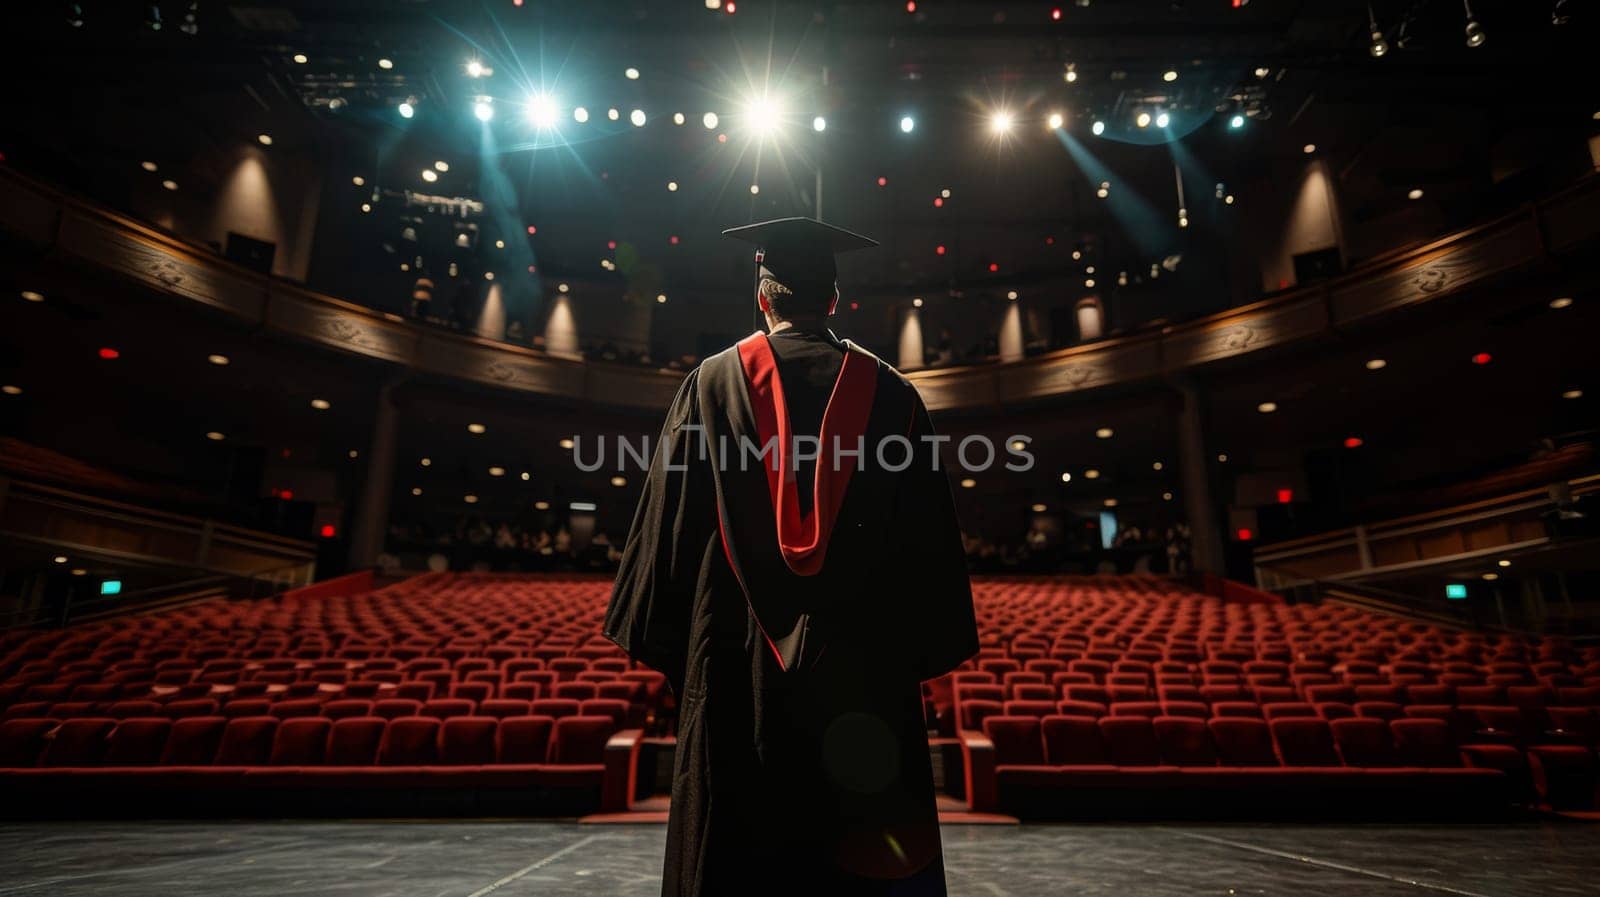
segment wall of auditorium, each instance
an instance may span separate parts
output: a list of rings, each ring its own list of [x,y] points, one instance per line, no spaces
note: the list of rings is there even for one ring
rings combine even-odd
[[[1270,293],[1296,285],[1294,256],[1337,247],[1344,256],[1342,226],[1333,175],[1325,161],[1313,158],[1300,164],[1297,169],[1269,174],[1256,182],[1261,189],[1249,191],[1244,240],[1237,249],[1256,264],[1261,292]],[[1278,193],[1268,185],[1289,184],[1289,189]]]
[[[188,205],[173,224],[178,233],[221,249],[226,248],[229,232],[275,244],[271,274],[304,283],[308,276],[321,194],[321,177],[317,166],[286,152],[253,145],[237,145],[196,160],[192,167],[200,173],[201,181],[216,183],[215,192],[203,195]]]

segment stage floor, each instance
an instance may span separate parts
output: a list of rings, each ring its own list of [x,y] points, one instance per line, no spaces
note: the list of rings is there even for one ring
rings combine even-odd
[[[215,894],[236,897],[347,895],[354,897],[488,897],[589,895],[655,897],[665,828],[657,825],[589,826],[566,822],[364,822],[54,823],[0,825],[0,895],[167,897],[176,894]],[[944,831],[950,892],[957,897],[1232,895],[1467,895],[1471,897],[1547,897],[1594,894],[1600,875],[1600,824],[1551,823],[1510,825],[1079,825],[947,826]]]

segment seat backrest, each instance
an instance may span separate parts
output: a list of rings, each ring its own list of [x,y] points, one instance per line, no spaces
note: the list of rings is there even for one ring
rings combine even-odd
[[[1044,753],[1040,729],[1040,719],[1035,716],[990,716],[983,721],[983,732],[995,746],[995,764],[1008,766],[1027,765],[1043,765]]]
[[[221,709],[221,715],[230,718],[270,715],[273,703],[267,698],[236,698],[225,703]]]
[[[495,763],[498,720],[492,717],[469,717],[451,717],[443,721],[440,734],[439,760],[446,765],[481,765]]]
[[[580,702],[571,699],[551,698],[543,698],[530,702],[531,715],[546,716],[557,719],[580,715]]]
[[[587,764],[601,764],[604,760],[604,747],[617,728],[609,716],[569,716],[556,720],[552,738],[550,762],[564,765]]]
[[[199,716],[209,716],[217,714],[218,703],[213,699],[209,698],[197,698],[169,702],[165,706],[167,717],[174,719]]]
[[[381,766],[413,766],[432,765],[438,762],[438,743],[440,722],[438,718],[418,716],[397,718],[388,722],[379,745],[377,763]]]
[[[300,717],[282,721],[277,728],[268,761],[272,766],[310,766],[321,765],[326,759],[329,739],[334,720],[322,717]],[[357,717],[340,717],[340,719],[353,719]]]
[[[375,701],[372,707],[372,716],[384,719],[392,719],[402,717],[419,715],[423,702],[414,699],[404,698],[390,698]]]
[[[593,698],[581,702],[579,715],[590,716],[597,716],[602,715],[611,717],[616,727],[620,729],[625,726],[629,711],[629,704],[625,701],[601,698]]]
[[[214,763],[220,766],[253,766],[266,764],[271,755],[274,739],[279,721],[276,716],[235,718],[227,721]]]
[[[1247,701],[1227,701],[1218,702],[1211,707],[1211,716],[1226,717],[1261,718],[1262,714],[1261,706],[1257,702]]]
[[[1311,704],[1303,702],[1268,702],[1261,705],[1262,715],[1268,720],[1286,717],[1317,717],[1317,711]]]
[[[370,766],[375,763],[379,747],[385,732],[387,720],[375,715],[370,717],[351,717],[333,721],[329,733],[326,751],[326,763],[336,766]]]
[[[514,764],[542,764],[547,762],[554,721],[552,717],[541,715],[525,715],[502,718],[498,729],[496,747],[496,758],[499,763]]]
[[[1121,701],[1110,704],[1108,716],[1115,717],[1126,717],[1130,716],[1143,717],[1149,719],[1162,715],[1162,703],[1154,701]]]
[[[191,717],[173,721],[160,761],[161,765],[201,766],[211,765],[218,751],[225,727],[229,720],[220,716],[206,717]]]
[[[276,701],[271,707],[270,715],[279,719],[283,719],[321,715],[323,706],[322,702],[314,698],[301,698]]]
[[[330,720],[371,715],[373,701],[361,699],[341,699],[326,702],[322,706],[320,715]]]
[[[1356,717],[1390,720],[1398,719],[1405,716],[1403,705],[1394,702],[1374,700],[1372,701],[1358,701],[1353,707]]]
[[[1038,718],[1056,713],[1056,705],[1055,701],[1015,700],[1004,702],[1001,716],[1032,716]]]
[[[1164,763],[1182,766],[1215,766],[1219,760],[1205,720],[1188,716],[1174,716],[1162,715],[1155,718],[1152,723],[1160,755]]]
[[[1150,719],[1141,717],[1106,717],[1097,721],[1109,761],[1118,766],[1150,766],[1161,765],[1161,756]]]
[[[1389,723],[1391,736],[1400,762],[1406,765],[1433,768],[1454,768],[1462,765],[1461,755],[1452,737],[1449,725],[1441,720],[1421,718],[1394,719]]]
[[[113,718],[149,717],[165,715],[164,707],[154,701],[140,700],[126,700],[112,703],[107,710],[107,715]]]
[[[118,722],[114,718],[71,718],[63,721],[50,738],[39,762],[40,767],[78,767],[96,765],[101,761],[108,744],[108,737]]]
[[[159,762],[172,725],[171,720],[164,717],[136,717],[120,720],[110,734],[105,754],[101,761],[108,765],[126,766],[155,764]]]
[[[1253,718],[1237,717],[1222,717],[1209,720],[1208,725],[1221,762],[1224,766],[1270,766],[1279,765],[1267,722]]]
[[[418,715],[442,720],[454,717],[472,716],[476,705],[472,700],[461,698],[437,698],[425,702],[419,711]]]
[[[1304,767],[1336,767],[1342,764],[1327,721],[1317,717],[1282,717],[1271,721],[1269,726],[1283,764],[1287,766]]]
[[[478,714],[482,716],[503,719],[507,717],[528,715],[530,708],[530,701],[500,698],[501,699],[489,699],[479,703]]]
[[[1398,756],[1395,751],[1389,723],[1380,719],[1354,718],[1334,719],[1329,724],[1335,741],[1347,765],[1361,767],[1392,767],[1400,765]]]
[[[1162,703],[1161,708],[1161,715],[1194,717],[1203,720],[1213,715],[1214,711],[1201,702],[1193,701],[1170,700]]]

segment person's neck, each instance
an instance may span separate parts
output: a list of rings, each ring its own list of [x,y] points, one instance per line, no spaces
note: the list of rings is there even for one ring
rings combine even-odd
[[[820,318],[812,319],[808,318],[793,320],[781,320],[773,322],[769,325],[769,333],[776,334],[788,330],[793,330],[797,332],[821,332],[827,330],[824,320]]]

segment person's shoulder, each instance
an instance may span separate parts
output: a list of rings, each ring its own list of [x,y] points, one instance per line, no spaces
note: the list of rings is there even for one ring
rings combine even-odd
[[[848,350],[858,353],[871,359],[878,365],[878,385],[880,389],[887,388],[920,400],[920,395],[912,382],[892,365],[880,357],[856,343],[846,340]]]

